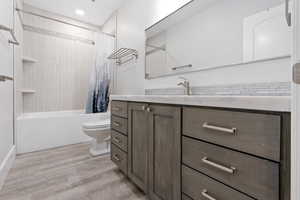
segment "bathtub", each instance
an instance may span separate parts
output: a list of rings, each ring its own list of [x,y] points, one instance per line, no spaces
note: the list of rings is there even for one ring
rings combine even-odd
[[[39,113],[29,113],[23,114],[17,118],[16,125],[16,135],[17,153],[19,154],[43,150],[67,145],[80,143],[87,142],[91,140],[91,138],[85,135],[82,131],[81,127],[83,123],[93,121],[106,120],[110,118],[110,113],[88,114],[84,114],[84,111],[78,110],[74,111],[45,112]]]

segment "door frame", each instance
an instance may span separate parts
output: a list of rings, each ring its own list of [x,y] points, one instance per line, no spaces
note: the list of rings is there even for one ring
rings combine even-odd
[[[291,200],[300,200],[300,122],[299,124],[300,116],[300,86],[292,82],[292,106],[291,110],[292,118],[291,146]],[[293,34],[292,55],[292,67],[295,63],[300,62],[300,0],[293,0],[292,17]]]

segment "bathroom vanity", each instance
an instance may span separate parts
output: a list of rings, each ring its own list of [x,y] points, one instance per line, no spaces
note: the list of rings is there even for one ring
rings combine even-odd
[[[278,96],[281,87],[267,86],[260,89],[258,85],[254,86],[260,95],[267,89],[277,94],[263,97],[255,96],[230,96],[188,96],[189,93],[198,94],[207,90],[191,89],[188,79],[185,79],[177,85],[184,87],[186,96],[174,95],[111,96],[112,102],[112,159],[127,176],[152,200],[290,200],[290,97]],[[265,64],[272,66],[283,60],[289,68],[290,56],[289,38],[291,38],[289,23],[285,20],[290,2],[272,1],[256,1],[190,1],[182,7],[146,29],[145,58],[145,79],[152,79],[218,69],[248,65]],[[227,92],[209,86],[207,91],[225,94],[232,91],[237,95],[244,94],[242,84],[236,90],[230,85]],[[169,88],[165,90],[160,86],[161,91],[175,91],[178,95],[179,88]],[[275,37],[273,33],[280,33]]]
[[[111,96],[112,102],[111,108],[112,112],[112,148],[111,159],[130,179],[135,184],[153,200],[242,200],[290,200],[290,99],[286,97],[226,97],[174,96]]]

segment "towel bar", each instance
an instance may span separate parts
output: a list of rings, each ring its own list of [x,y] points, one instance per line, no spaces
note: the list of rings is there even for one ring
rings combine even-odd
[[[137,50],[133,49],[125,48],[120,48],[120,49],[112,53],[108,58],[109,59],[113,60],[117,60],[117,64],[120,65],[124,64],[134,59],[137,59],[138,58],[138,54]],[[123,61],[122,58],[125,58],[126,56],[127,58],[127,59]],[[129,57],[131,58],[128,59],[128,57]]]
[[[12,80],[10,81],[15,80],[13,78],[8,76],[2,75],[0,75],[0,82],[4,82],[10,80]]]

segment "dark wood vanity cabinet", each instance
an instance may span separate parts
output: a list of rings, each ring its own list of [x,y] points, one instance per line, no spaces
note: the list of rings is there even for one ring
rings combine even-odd
[[[154,105],[149,105],[149,114],[150,118],[149,123],[149,189],[149,196],[151,200],[181,200],[181,108],[176,106]]]
[[[129,107],[128,111],[129,113],[128,128],[128,175],[131,180],[141,189],[147,194],[148,188],[148,178],[149,156],[149,114],[146,110],[148,105],[146,104],[133,103],[129,103]]]
[[[128,117],[127,105],[128,103],[127,102],[117,101],[113,101],[111,105],[111,155],[111,159],[119,168],[123,173],[127,175],[128,169],[128,148],[128,141],[127,137],[128,133],[127,129],[128,121],[127,117]]]
[[[226,200],[290,200],[290,125],[290,114],[286,113],[241,110],[235,109],[208,108],[185,106],[182,109],[182,167],[182,192],[186,195],[195,200],[219,199]]]
[[[215,199],[226,200],[290,200],[290,113],[256,111],[188,106],[113,101],[112,106],[118,108],[112,109],[112,159],[119,167],[135,184],[147,194],[150,200],[211,200]]]
[[[128,177],[141,189],[149,195],[150,199],[157,200],[179,200],[181,195],[180,188],[180,175],[181,167],[180,160],[181,132],[180,134],[181,127],[180,122],[181,110],[179,107],[171,106],[164,106],[148,104],[134,103],[129,103],[128,108],[129,115],[128,122]]]

